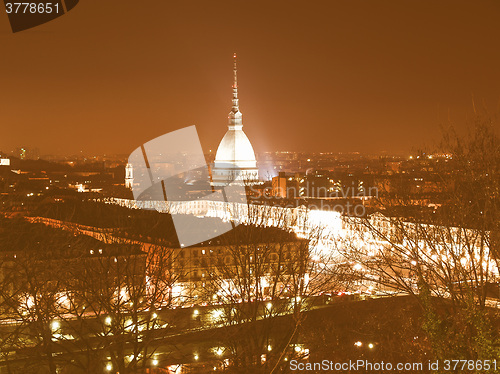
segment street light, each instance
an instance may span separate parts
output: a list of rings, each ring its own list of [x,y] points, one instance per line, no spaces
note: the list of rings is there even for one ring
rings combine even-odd
[[[51,323],[51,327],[53,331],[58,330],[60,328],[60,324],[59,321],[55,320]]]

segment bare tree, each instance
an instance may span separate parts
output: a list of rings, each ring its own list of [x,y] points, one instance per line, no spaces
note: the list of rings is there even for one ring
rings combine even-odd
[[[435,163],[446,198],[430,209],[427,201],[418,200],[409,189],[400,187],[381,195],[379,201],[380,212],[366,217],[347,218],[352,234],[344,243],[346,257],[358,272],[359,277],[367,286],[371,285],[382,291],[409,293],[417,298],[424,312],[423,325],[433,344],[435,354],[439,358],[491,359],[498,356],[498,332],[495,326],[498,313],[487,309],[497,302],[488,299],[488,290],[499,280],[498,243],[494,241],[499,231],[500,183],[500,142],[491,123],[478,120],[472,133],[465,137],[460,137],[452,132],[445,136],[440,155],[441,159]]]
[[[173,267],[175,251],[161,239],[152,239],[146,243],[133,238],[116,236],[112,231],[102,231],[98,228],[86,227],[84,231],[95,230],[100,241],[80,234],[82,227],[72,223],[48,220],[55,228],[50,228],[39,223],[33,224],[20,220],[3,219],[5,224],[0,231],[1,248],[13,248],[2,253],[7,258],[0,266],[0,294],[2,322],[0,330],[5,365],[15,371],[22,367],[25,372],[46,372],[55,373],[62,369],[72,372],[95,372],[118,371],[122,373],[145,371],[162,364],[170,352],[160,345],[175,330],[176,313],[172,306],[182,306],[181,300],[174,290],[174,284],[181,275],[181,269]]]
[[[345,287],[337,265],[332,260],[331,253],[324,253],[318,249],[317,243],[321,235],[320,228],[309,228],[303,238],[298,238],[293,231],[300,224],[291,210],[273,206],[249,206],[243,225],[238,226],[229,233],[213,240],[204,248],[196,265],[200,270],[198,282],[203,293],[200,297],[208,305],[209,311],[201,322],[219,329],[220,333],[215,339],[220,344],[211,348],[213,360],[230,371],[241,373],[246,372],[271,372],[286,369],[288,359],[308,355],[298,340],[301,325],[307,311],[322,303],[322,292]]]

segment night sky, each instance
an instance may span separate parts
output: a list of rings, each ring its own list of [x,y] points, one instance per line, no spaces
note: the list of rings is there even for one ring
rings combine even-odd
[[[215,150],[227,127],[227,115],[231,107],[232,53],[238,53],[240,101],[245,131],[257,152],[281,150],[339,152],[410,152],[413,147],[434,144],[440,134],[440,125],[452,121],[460,130],[473,113],[473,97],[478,110],[485,106],[490,113],[498,113],[500,106],[500,1],[289,1],[250,1],[82,0],[71,12],[47,24],[13,35],[5,15],[0,17],[0,41],[2,49],[0,64],[0,150],[9,151],[19,146],[40,148],[41,154],[128,154],[142,143],[175,129],[196,124],[205,150]]]

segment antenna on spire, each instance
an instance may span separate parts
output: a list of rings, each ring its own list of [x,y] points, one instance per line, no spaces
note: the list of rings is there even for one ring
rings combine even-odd
[[[235,113],[239,111],[238,93],[237,76],[237,57],[236,53],[233,53],[233,84],[232,88],[233,88],[232,112]]]
[[[237,56],[235,52],[233,55],[233,71],[234,75],[233,88],[237,88]]]

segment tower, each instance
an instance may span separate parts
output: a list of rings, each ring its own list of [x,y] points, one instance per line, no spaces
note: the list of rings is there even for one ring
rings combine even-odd
[[[237,75],[237,65],[236,54],[234,54],[233,71],[232,102],[232,107],[228,117],[228,129],[225,135],[221,141],[217,150],[214,166],[212,170],[212,182],[214,186],[224,186],[233,181],[243,184],[254,184],[258,182],[258,172],[254,150],[247,136],[243,131],[242,113],[239,108]]]
[[[132,164],[128,163],[127,164],[125,168],[125,187],[131,189],[133,185],[133,168]]]

